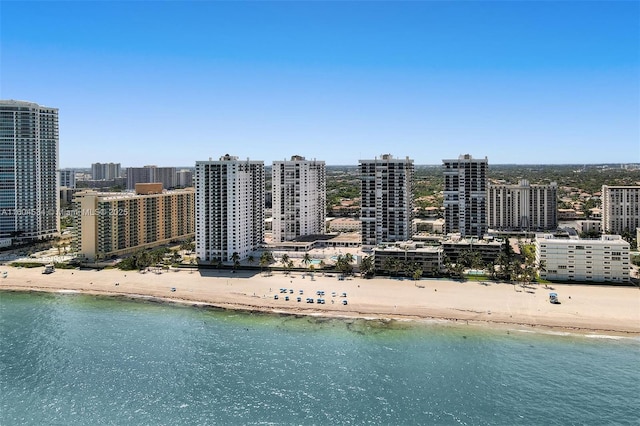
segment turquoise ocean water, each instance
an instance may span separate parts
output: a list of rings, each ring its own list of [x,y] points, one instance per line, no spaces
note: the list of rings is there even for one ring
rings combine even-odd
[[[32,294],[0,292],[0,425],[175,425],[282,424],[501,425],[640,424],[640,340],[567,336],[431,324],[406,324],[258,315],[67,294]]]

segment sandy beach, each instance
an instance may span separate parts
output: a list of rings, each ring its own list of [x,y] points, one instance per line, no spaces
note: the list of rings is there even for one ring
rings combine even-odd
[[[517,327],[588,333],[640,336],[640,290],[636,287],[553,284],[554,291],[558,293],[561,304],[552,306],[547,299],[550,290],[541,285],[534,284],[526,288],[503,283],[459,282],[441,279],[403,280],[382,277],[371,279],[353,278],[338,280],[337,275],[325,276],[316,272],[314,278],[296,271],[287,276],[278,271],[268,276],[258,272],[218,270],[173,270],[160,273],[152,272],[123,271],[110,269],[100,271],[59,269],[50,275],[42,274],[42,268],[31,269],[2,266],[0,270],[0,290],[31,291],[75,291],[84,293],[138,297],[150,297],[178,303],[201,304],[222,308],[299,315],[310,315],[334,317],[409,320],[441,320],[455,323],[484,324],[499,327]],[[294,293],[280,294],[281,288],[293,289]],[[314,304],[306,303],[306,297],[314,297]],[[318,297],[325,298],[325,304],[316,303]],[[325,296],[315,295],[318,290],[324,290]],[[302,298],[301,302],[295,301],[298,296]]]

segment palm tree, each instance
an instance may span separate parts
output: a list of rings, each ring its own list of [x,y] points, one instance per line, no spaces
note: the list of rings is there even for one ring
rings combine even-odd
[[[285,268],[289,260],[289,257],[286,253],[281,256],[280,261],[282,264]]]
[[[259,260],[259,262],[261,269],[261,273],[263,270],[263,268],[273,261],[273,256],[271,252],[269,251],[263,251]]]
[[[389,257],[388,257],[384,260],[383,265],[383,269],[388,272],[390,277],[392,276],[392,273],[396,266],[395,266],[397,262],[395,258]]]
[[[458,262],[453,267],[453,271],[454,275],[460,279],[463,279],[464,277],[464,266],[462,263]]]
[[[540,277],[540,272],[546,272],[546,261],[544,260],[540,260],[538,266],[538,271],[537,276]],[[547,287],[546,283],[545,286],[546,287]]]
[[[348,263],[350,264],[351,262],[352,264],[355,259],[354,256],[350,253],[347,252],[344,256],[344,260]]]
[[[311,257],[308,252],[305,252],[305,254],[302,259],[302,263],[306,266],[308,266],[311,262]]]
[[[233,263],[233,270],[235,271],[239,265],[240,256],[239,256],[238,252],[233,252],[231,258],[231,259]]]
[[[480,253],[476,251],[472,251],[470,257],[471,264],[470,266],[474,269],[484,269],[484,263],[483,261]]]
[[[146,269],[151,263],[150,255],[147,251],[141,250],[134,254],[136,268],[140,270]]]
[[[255,263],[255,259],[253,255],[249,255],[247,258],[247,262],[251,265],[253,265]]]
[[[374,264],[374,260],[373,256],[365,256],[362,260],[361,264],[360,265],[360,271],[362,276],[368,277],[373,276],[375,267]]]
[[[349,274],[351,273],[353,268],[351,264],[348,261],[348,257],[346,256],[339,255],[336,262],[336,269],[342,273],[345,274]]]
[[[443,260],[443,264],[445,268],[445,273],[450,276],[453,276],[455,271],[454,272],[454,267],[449,256],[445,255]]]
[[[422,276],[422,269],[419,263],[417,262],[413,262],[406,260],[408,261],[402,261],[401,264],[401,268],[405,276],[409,277],[413,277],[416,271],[420,269],[420,276]]]

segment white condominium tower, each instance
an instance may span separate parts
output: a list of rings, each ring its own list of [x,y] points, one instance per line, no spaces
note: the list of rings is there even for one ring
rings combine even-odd
[[[392,155],[386,154],[373,160],[360,160],[359,168],[361,183],[361,201],[362,245],[371,246],[384,242],[405,241],[411,239],[411,227],[413,215],[413,201],[412,188],[414,172],[413,160],[408,158],[402,159],[394,159]]]
[[[474,159],[470,154],[458,156],[458,159],[443,160],[443,165],[445,182],[444,189],[445,233],[459,233],[464,237],[476,236],[482,238],[488,228],[487,219],[487,188],[488,180],[487,176],[488,164],[487,158],[481,159]]]
[[[602,228],[605,233],[616,234],[621,234],[627,232],[631,232],[640,227],[640,186],[612,186],[602,185]]]
[[[42,106],[35,103],[11,100],[0,100],[0,237],[12,237],[24,240],[37,239],[56,235],[59,231],[58,212],[59,208],[58,179],[59,146],[58,109]]]
[[[233,253],[237,253],[240,259],[244,259],[261,245],[264,239],[264,196],[265,186],[263,161],[241,161],[236,157],[227,154],[218,161],[197,161],[195,171],[196,203],[196,252],[201,262],[219,261],[224,262],[232,260]]]
[[[520,180],[518,185],[498,184],[489,184],[488,211],[488,225],[490,229],[505,231],[535,231],[552,230],[557,228],[557,184],[553,182],[547,185],[532,185],[526,180]]]
[[[276,242],[291,241],[302,236],[324,234],[326,213],[326,172],[325,161],[308,160],[300,156],[292,156],[290,161],[273,161],[272,173],[273,239]]]

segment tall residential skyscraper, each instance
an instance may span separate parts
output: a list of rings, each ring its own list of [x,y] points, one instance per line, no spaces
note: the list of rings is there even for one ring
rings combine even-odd
[[[640,227],[640,186],[614,186],[602,185],[602,228],[605,233],[618,234],[625,232],[629,232],[633,233],[636,228]]]
[[[489,184],[488,209],[488,228],[503,231],[535,231],[552,230],[557,228],[557,185],[554,181],[548,185],[532,185],[526,180],[520,180],[519,185],[495,184]]]
[[[472,236],[483,237],[488,228],[487,217],[487,188],[488,180],[487,176],[488,164],[488,159],[474,159],[470,154],[458,156],[458,159],[443,160],[443,165],[445,182],[444,189],[445,233],[459,233],[463,236]]]
[[[171,189],[177,187],[177,173],[175,167],[158,167],[154,165],[148,165],[143,167],[129,167],[126,169],[127,173],[127,189],[131,190],[135,189],[136,184],[141,183],[162,183],[164,188]]]
[[[373,160],[360,160],[359,168],[361,183],[361,204],[362,244],[366,246],[372,246],[382,242],[405,241],[411,239],[411,227],[413,216],[413,198],[412,189],[414,173],[413,161],[407,157],[403,159],[394,159],[391,154],[386,154]]]
[[[59,222],[58,218],[59,202],[57,171],[59,159],[58,109],[39,105],[35,103],[3,99],[0,103],[0,237],[14,237],[27,240],[53,236],[59,232]]]
[[[325,161],[308,160],[300,156],[292,156],[290,161],[274,161],[272,168],[272,188],[273,240],[277,242],[290,241],[302,236],[324,234],[326,214],[326,174]]]
[[[227,154],[218,161],[197,161],[195,171],[196,203],[196,253],[202,262],[221,261],[230,261],[235,251],[241,259],[245,258],[262,244],[264,239],[264,203],[265,181],[264,163],[260,161],[241,161],[236,157]]]
[[[116,178],[121,177],[121,163],[92,163],[91,167],[93,180],[112,180]]]
[[[177,186],[182,188],[191,187],[193,186],[193,172],[192,170],[188,170],[182,169],[184,170],[177,171],[176,174],[176,184]]]
[[[72,189],[76,187],[76,179],[75,175],[76,171],[71,169],[64,169],[59,171],[59,187],[64,187]]]

